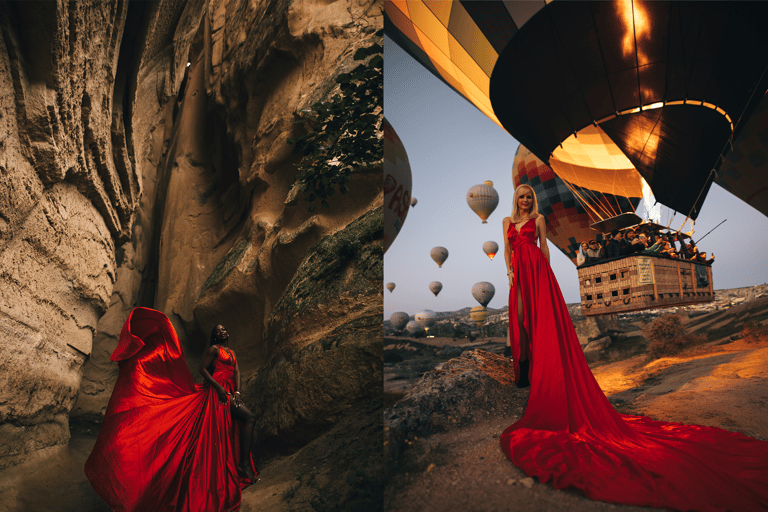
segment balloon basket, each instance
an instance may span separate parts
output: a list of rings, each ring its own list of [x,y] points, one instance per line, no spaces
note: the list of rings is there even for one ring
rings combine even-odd
[[[582,316],[591,316],[713,302],[714,296],[711,266],[686,260],[677,260],[655,255],[628,255],[617,259],[579,267],[578,272],[580,288]]]

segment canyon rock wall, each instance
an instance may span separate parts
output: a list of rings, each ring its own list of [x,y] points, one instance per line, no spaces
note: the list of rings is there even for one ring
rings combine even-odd
[[[285,395],[296,415],[266,408],[260,419],[272,436],[286,432],[303,441],[316,423],[326,425],[360,400],[375,399],[380,370],[381,289],[381,166],[353,173],[349,194],[312,213],[294,187],[297,161],[287,140],[304,132],[304,125],[296,124],[317,101],[327,101],[338,91],[335,77],[359,64],[351,58],[357,49],[381,41],[381,1],[360,0],[213,0],[138,2],[3,2],[0,8],[0,396],[0,467],[18,462],[30,451],[67,441],[69,417],[100,421],[116,378],[117,365],[109,360],[121,327],[132,307],[145,306],[166,312],[180,335],[193,376],[213,325],[226,324],[245,379],[272,390],[269,399],[279,404]],[[340,343],[328,354],[343,369],[365,364],[366,372],[346,380],[354,383],[345,399],[327,407],[296,402],[296,391],[279,384],[288,375],[311,376],[310,353],[341,334],[354,341]],[[321,276],[306,283],[311,256],[328,247],[354,247]],[[294,306],[334,282],[338,297],[327,296],[305,311]],[[285,354],[300,354],[303,371],[286,370]],[[350,233],[365,233],[365,241],[349,241]],[[255,389],[245,401],[257,408]]]
[[[143,156],[136,163],[145,183],[154,183],[151,195],[145,186],[131,242],[124,245],[111,307],[100,323],[92,360],[86,365],[81,396],[72,415],[97,420],[106,407],[116,368],[107,360],[130,308],[141,304],[167,313],[180,335],[192,374],[199,380],[197,366],[214,324],[227,326],[245,381],[253,375],[244,400],[258,414],[261,439],[294,448],[310,438],[318,425],[327,426],[360,401],[375,398],[381,382],[381,215],[382,193],[380,165],[353,173],[349,194],[312,213],[294,188],[297,158],[287,140],[304,132],[304,125],[296,124],[317,101],[329,101],[339,90],[334,78],[360,64],[352,58],[356,50],[382,40],[374,33],[381,27],[380,2],[339,1],[335,2],[287,1],[257,2],[211,1],[199,17],[181,16],[197,28],[194,37],[187,37],[189,64],[179,82],[179,93],[162,109],[155,102],[157,87],[138,82],[135,111],[157,112],[155,124],[138,120],[132,124],[144,126]],[[316,397],[295,392],[332,360],[307,356],[339,333],[346,341],[332,351],[337,376],[350,374],[322,402],[312,405]],[[346,247],[348,255],[308,281],[316,254],[325,246]],[[140,71],[139,78],[165,83],[177,81],[170,74],[161,80]],[[327,388],[333,373],[314,379],[315,388]],[[309,297],[313,303],[299,313],[292,307]],[[295,367],[284,363],[288,352],[295,360]],[[365,242],[349,238],[365,233]]]
[[[0,10],[0,467],[18,462],[29,452],[69,439],[67,416],[78,393],[82,365],[91,352],[92,339],[99,319],[107,309],[116,275],[115,242],[128,238],[131,216],[139,194],[139,182],[128,153],[122,118],[122,102],[115,81],[126,8],[124,3],[58,4],[54,2],[2,2]]]

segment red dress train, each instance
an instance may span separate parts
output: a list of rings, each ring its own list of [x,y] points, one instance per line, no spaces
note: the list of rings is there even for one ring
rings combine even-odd
[[[117,347],[110,358],[121,366],[97,441],[85,465],[85,473],[92,486],[113,511],[221,512],[239,510],[242,490],[250,484],[238,476],[236,466],[240,456],[240,423],[232,418],[229,404],[221,404],[214,388],[206,384],[196,385],[186,365],[180,343],[171,323],[163,313],[145,308],[137,308],[132,311],[123,327]],[[221,349],[214,363],[213,378],[230,393],[234,390],[235,361]]]
[[[523,417],[505,430],[501,437],[501,446],[508,458],[528,475],[538,477],[543,483],[551,480],[555,488],[576,487],[595,500],[682,510],[713,511],[755,511],[768,509],[768,443],[717,428],[651,420],[647,417],[623,415],[616,412],[603,393],[586,362],[561,292],[548,262],[537,245],[535,223],[532,219],[522,227],[519,234],[511,223],[507,233],[514,255],[512,264],[516,286],[520,286],[524,310],[524,326],[530,338],[530,397]],[[509,297],[510,329],[516,379],[519,379],[519,331],[517,319],[517,292],[513,285]]]

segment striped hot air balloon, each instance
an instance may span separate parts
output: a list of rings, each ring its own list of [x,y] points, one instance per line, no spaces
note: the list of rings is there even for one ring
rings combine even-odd
[[[476,323],[478,327],[482,326],[489,314],[488,309],[484,306],[474,306],[470,311],[470,318]]]
[[[622,181],[627,162],[636,175],[644,178],[658,202],[695,220],[719,169],[733,169],[734,177],[719,178],[739,197],[765,212],[768,208],[768,184],[759,169],[763,164],[753,143],[745,147],[731,146],[754,113],[768,87],[768,39],[765,35],[768,2],[678,2],[674,1],[526,2],[456,0],[451,2],[413,0],[384,2],[386,35],[449,87],[456,91],[551,167],[560,178],[582,189],[603,191],[579,180]],[[740,163],[749,170],[742,172],[736,164],[744,154],[753,158]],[[598,139],[603,149],[599,155],[592,152]],[[636,193],[606,192],[636,198]],[[722,163],[733,152],[732,166]]]

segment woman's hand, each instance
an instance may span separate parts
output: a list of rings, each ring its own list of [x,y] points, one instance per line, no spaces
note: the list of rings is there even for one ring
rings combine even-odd
[[[222,389],[217,391],[218,396],[221,403],[226,404],[227,404],[230,396],[223,388]]]
[[[514,280],[514,273],[511,269],[508,274],[509,284],[510,287],[513,286]]]
[[[241,406],[245,404],[244,403],[239,392],[234,392],[236,393],[232,395],[233,404],[236,408]]]

